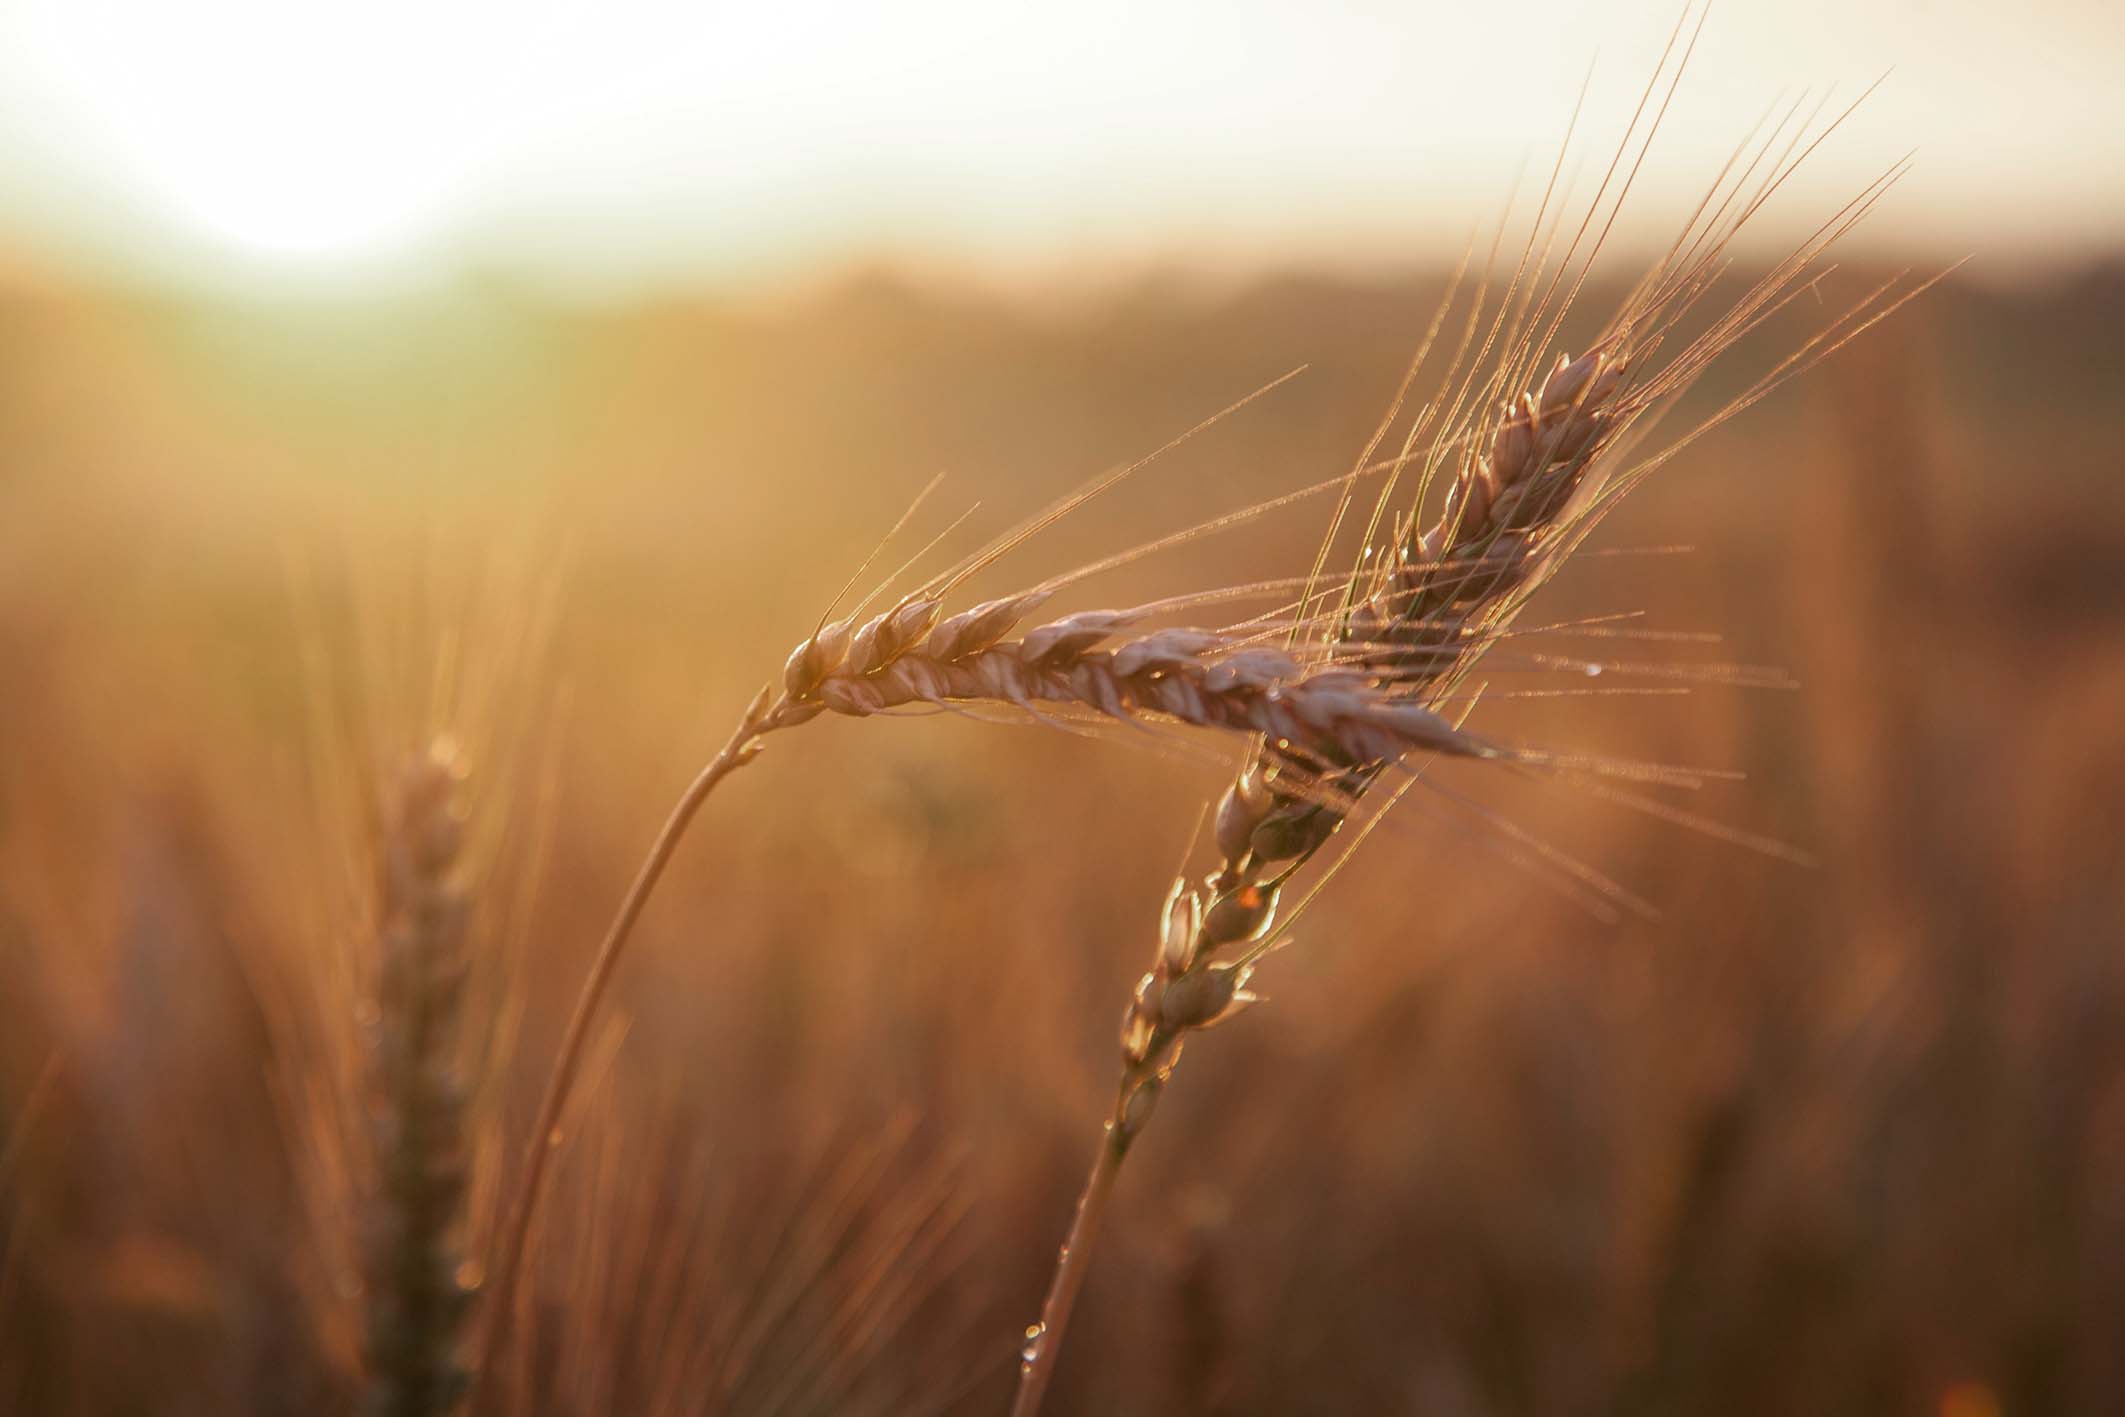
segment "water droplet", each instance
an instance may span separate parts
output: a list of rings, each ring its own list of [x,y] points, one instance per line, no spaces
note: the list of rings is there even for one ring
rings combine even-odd
[[[1025,1340],[1020,1351],[1022,1365],[1029,1366],[1038,1360],[1046,1327],[1041,1323],[1036,1323],[1025,1329]]]
[[[1603,673],[1603,666],[1596,664],[1587,664],[1583,666],[1583,673],[1589,678],[1598,677]]]

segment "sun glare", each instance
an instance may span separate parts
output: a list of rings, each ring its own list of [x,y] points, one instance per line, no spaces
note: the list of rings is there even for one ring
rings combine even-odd
[[[150,7],[113,0],[75,0],[45,7],[39,18],[55,82],[94,139],[131,173],[133,186],[168,216],[223,244],[257,254],[290,257],[359,256],[413,244],[447,221],[454,196],[510,108],[522,81],[524,21],[493,4],[429,6],[413,0],[385,0],[359,7],[275,3],[271,0],[203,0],[183,6]]]
[[[1481,6],[1090,1],[1058,8],[944,0],[871,7],[827,0],[745,5],[661,0],[0,0],[0,184],[27,199],[1,216],[163,271],[323,274],[444,268],[469,254],[562,276],[799,271],[879,258],[1035,272],[1184,255],[1190,265],[1399,261],[1416,241],[1445,259],[1491,218],[1511,175],[1556,145],[1584,92],[1583,131],[1629,121],[1636,81],[1667,44],[1672,7],[1621,0],[1525,0],[1518,23],[1547,42],[1514,53],[1512,102],[1500,103],[1492,69],[1450,61],[1493,40]],[[1933,251],[1960,251],[1973,228],[1991,251],[2007,241],[2108,240],[2125,219],[2115,188],[2086,178],[2118,163],[2115,4],[2074,0],[2034,29],[2000,6],[1949,6],[1940,26],[1907,23],[1912,0],[1797,0],[1724,13],[1692,51],[1692,71],[1618,239],[1635,240],[1635,212],[1689,199],[1788,81],[1842,104],[1892,63],[1898,67],[1780,201],[1857,189],[1879,140],[1916,131],[1955,161],[1927,166],[1906,191]],[[1774,208],[1762,239],[1782,238]]]

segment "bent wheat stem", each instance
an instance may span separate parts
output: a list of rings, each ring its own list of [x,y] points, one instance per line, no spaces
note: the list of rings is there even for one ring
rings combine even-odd
[[[1030,593],[987,603],[943,620],[935,598],[911,598],[857,627],[845,621],[818,629],[790,655],[782,697],[760,692],[730,737],[679,798],[636,874],[582,984],[526,1148],[521,1181],[495,1251],[481,1351],[482,1371],[499,1356],[509,1325],[510,1306],[560,1125],[595,1015],[633,928],[687,827],[718,782],[757,756],[767,733],[805,723],[827,711],[865,718],[900,708],[982,702],[1031,710],[1038,702],[1092,711],[1120,720],[1162,719],[1203,728],[1275,736],[1297,754],[1380,759],[1416,749],[1485,758],[1501,751],[1457,732],[1434,713],[1393,699],[1360,677],[1336,668],[1305,665],[1236,637],[1207,631],[1157,630],[1098,649],[1144,616],[1139,611],[1084,612],[1034,627],[1016,640],[1004,638],[1045,595]]]
[[[580,1066],[591,1023],[640,914],[686,830],[714,788],[728,775],[753,760],[761,749],[761,736],[774,725],[765,689],[754,700],[726,742],[682,793],[642,862],[598,950],[578,995],[525,1150],[522,1176],[492,1266],[478,1371],[488,1373],[507,1336],[514,1291],[551,1155],[560,1142],[560,1120]]]

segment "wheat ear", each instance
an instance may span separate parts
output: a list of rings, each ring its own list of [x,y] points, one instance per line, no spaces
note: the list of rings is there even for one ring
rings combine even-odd
[[[1813,260],[1863,215],[1897,175],[1893,168],[1651,376],[1634,381],[1633,365],[1657,347],[1711,283],[1725,239],[1685,241],[1647,277],[1590,353],[1560,359],[1541,384],[1498,406],[1495,416],[1435,440],[1424,482],[1442,458],[1456,459],[1439,517],[1425,528],[1411,515],[1377,563],[1367,556],[1337,590],[1338,606],[1313,662],[1360,672],[1393,705],[1432,710],[1502,636],[1521,607],[1622,495],[1655,466],[1931,287],[1932,279],[1889,299],[1895,280],[1878,288],[1737,398],[1662,453],[1619,472],[1609,468],[1637,420],[1671,405],[1713,359],[1782,304]],[[1219,865],[1199,886],[1182,876],[1168,894],[1152,969],[1141,977],[1122,1018],[1121,1081],[1038,1321],[1029,1331],[1012,1417],[1035,1417],[1053,1376],[1063,1333],[1088,1268],[1090,1247],[1124,1159],[1154,1112],[1189,1033],[1224,1023],[1258,1001],[1246,985],[1269,947],[1280,890],[1336,833],[1361,795],[1403,755],[1350,753],[1269,731],[1262,735],[1213,809]],[[1544,296],[1529,324],[1510,341],[1488,388],[1504,387],[1562,319]],[[1489,749],[1453,728],[1480,756],[1541,759]],[[1728,236],[1761,201],[1760,194],[1729,225]],[[1790,165],[1766,180],[1774,190]],[[1302,614],[1293,631],[1316,622]]]
[[[440,742],[401,770],[386,800],[381,865],[381,965],[371,1063],[378,1202],[371,1220],[366,1340],[368,1377],[361,1410],[370,1417],[442,1417],[459,1409],[469,1382],[458,1348],[474,1292],[460,1279],[466,1184],[465,1093],[455,1062],[467,961],[464,945],[468,897],[457,870],[464,825],[459,762],[448,745]]]
[[[1189,1033],[1226,1022],[1257,1001],[1247,986],[1285,881],[1326,843],[1364,790],[1391,764],[1428,744],[1313,743],[1271,730],[1215,808],[1214,833],[1221,864],[1199,887],[1182,876],[1167,896],[1153,968],[1142,977],[1122,1015],[1120,1084],[1038,1321],[1028,1332],[1013,1417],[1032,1417],[1044,1398],[1107,1200],[1129,1148],[1147,1125]],[[1620,429],[1626,362],[1619,354],[1597,352],[1561,361],[1540,389],[1500,408],[1483,456],[1466,456],[1435,525],[1403,531],[1385,568],[1355,573],[1339,592],[1347,608],[1337,615],[1332,675],[1357,679],[1394,712],[1424,714],[1456,739],[1477,743],[1424,704],[1488,643],[1511,597],[1534,583],[1560,545],[1560,525],[1590,469]]]

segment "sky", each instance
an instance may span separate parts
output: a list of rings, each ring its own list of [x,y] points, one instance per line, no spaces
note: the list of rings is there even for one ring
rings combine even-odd
[[[412,278],[471,267],[571,287],[774,282],[873,261],[1009,279],[1141,266],[1361,268],[1452,256],[1546,174],[1584,90],[1571,173],[1594,181],[1682,12],[1666,0],[1483,4],[1084,0],[1065,6],[914,0],[888,5],[630,0],[185,0],[0,0],[0,245],[15,265],[186,282]],[[1886,73],[1888,79],[1815,155],[1763,225],[1765,242],[1790,237],[1914,149],[1917,164],[1863,236],[1880,249],[2015,268],[2099,257],[2125,247],[2125,8],[2105,0],[1715,0],[1635,191],[1620,239],[1650,241],[1677,225],[1725,157],[1777,103],[1826,97],[1832,113]]]

